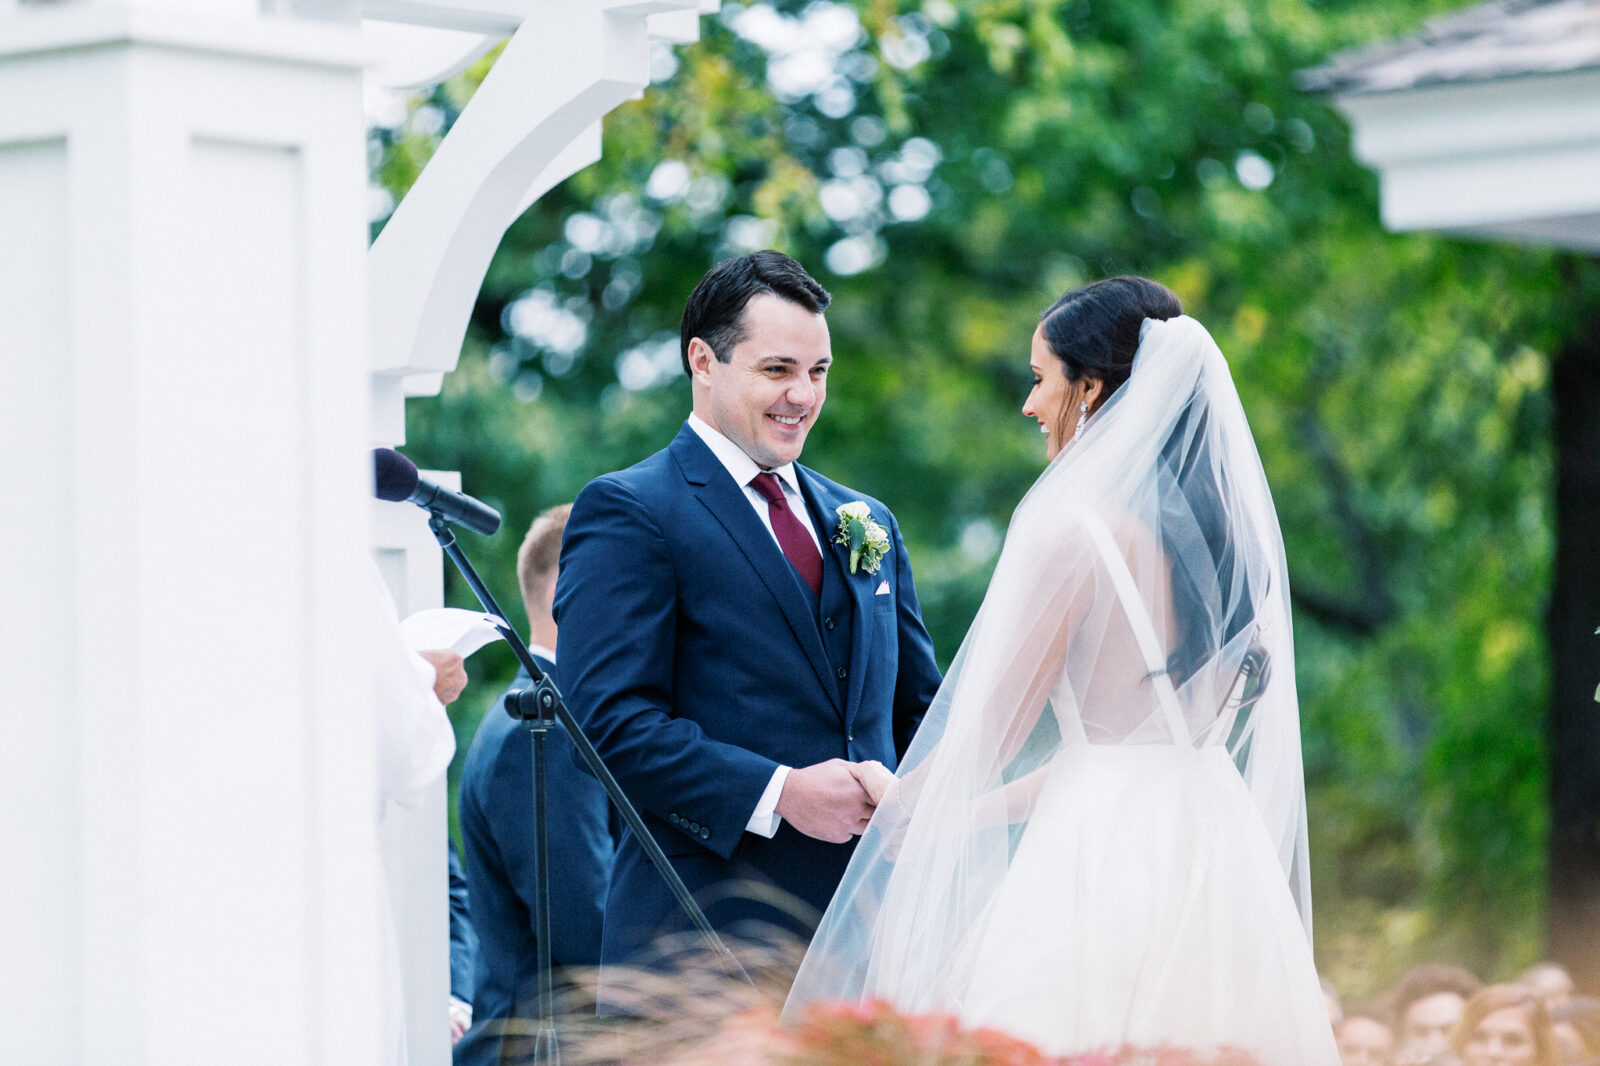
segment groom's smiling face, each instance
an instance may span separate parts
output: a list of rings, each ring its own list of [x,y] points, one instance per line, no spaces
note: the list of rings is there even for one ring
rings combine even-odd
[[[696,414],[737,445],[763,469],[773,469],[796,461],[825,400],[828,369],[832,361],[829,333],[823,316],[772,293],[758,293],[748,300],[742,314],[742,337],[722,363],[701,338],[693,339],[688,352]]]

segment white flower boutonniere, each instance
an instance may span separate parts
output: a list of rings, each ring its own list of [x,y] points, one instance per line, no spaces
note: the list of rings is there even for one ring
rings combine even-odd
[[[855,574],[860,567],[870,574],[876,573],[889,547],[888,532],[872,518],[868,504],[857,501],[840,505],[836,509],[841,519],[833,542],[849,548],[850,573]]]

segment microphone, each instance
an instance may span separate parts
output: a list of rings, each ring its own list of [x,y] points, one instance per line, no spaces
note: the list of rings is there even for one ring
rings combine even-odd
[[[500,514],[477,499],[421,478],[415,464],[395,450],[388,448],[375,448],[373,452],[375,495],[378,499],[393,502],[411,502],[449,521],[485,536],[495,534],[501,522]]]

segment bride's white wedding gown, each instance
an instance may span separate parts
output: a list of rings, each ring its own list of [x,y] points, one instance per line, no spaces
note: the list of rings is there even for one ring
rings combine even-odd
[[[1083,715],[1065,684],[1053,691],[1050,703],[1063,737],[1060,752],[1048,767],[1002,883],[953,955],[945,989],[947,1004],[970,1026],[1002,1029],[1056,1055],[1131,1045],[1249,1049],[1267,1066],[1313,1066],[1338,1060],[1306,933],[1261,816],[1219,736],[1196,747],[1157,650],[1161,645],[1109,533],[1094,519],[1088,525],[1123,610],[1099,649],[1101,682],[1091,704],[1158,705],[1175,742],[1095,743],[1120,725]]]
[[[1246,1048],[1269,1066],[1298,1066],[1337,1061],[1325,1007],[1304,931],[1238,774],[1222,748],[1081,745],[1071,750],[1053,770],[985,924],[975,932],[971,972],[956,995],[960,1017],[970,1025],[1000,1028],[1057,1054],[1121,1045]]]
[[[1058,1055],[1136,1046],[1247,1050],[1264,1066],[1337,1066],[1339,1060],[1311,952],[1304,791],[1287,570],[1271,496],[1225,361],[1199,323],[1180,318],[1146,325],[1131,376],[1041,476],[1017,509],[982,607],[855,855],[796,978],[787,1013],[819,1000],[885,999],[903,1011],[955,1013],[969,1027],[997,1027]]]

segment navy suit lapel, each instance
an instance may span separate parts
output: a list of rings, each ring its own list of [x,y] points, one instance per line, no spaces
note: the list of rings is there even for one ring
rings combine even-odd
[[[837,557],[838,567],[853,603],[854,615],[851,637],[851,653],[845,715],[846,724],[853,720],[860,703],[871,650],[871,628],[868,618],[868,610],[876,582],[875,577],[861,570],[854,574],[850,572],[847,547],[832,542],[838,522],[837,505],[857,500],[854,496],[835,497],[822,487],[813,473],[796,463],[797,478],[812,513],[812,518],[821,541]]]
[[[813,613],[799,584],[800,580],[753,508],[746,494],[694,432],[686,424],[668,448],[695,495],[736,545],[767,588],[811,664],[819,683],[840,715],[844,714]]]

